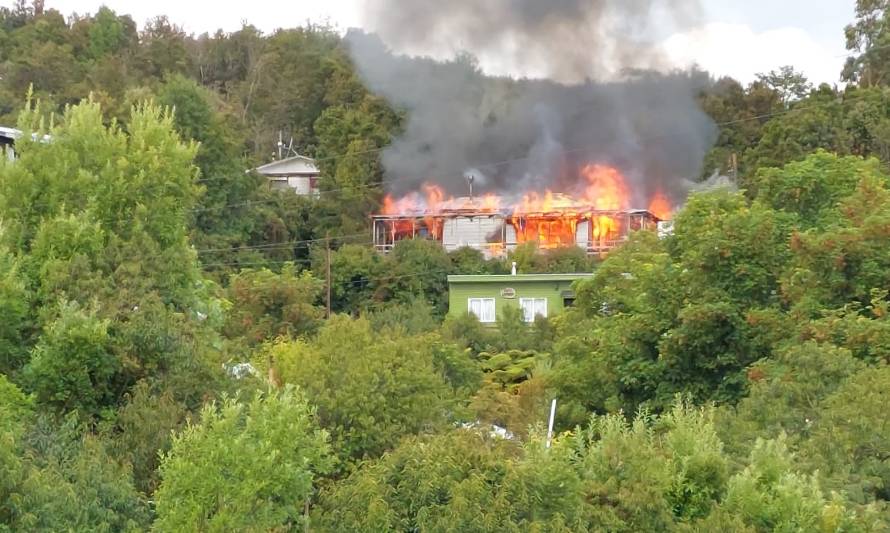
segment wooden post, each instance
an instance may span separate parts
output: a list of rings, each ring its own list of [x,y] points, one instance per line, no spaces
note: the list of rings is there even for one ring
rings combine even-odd
[[[546,444],[546,448],[550,448],[552,439],[556,408],[557,401],[554,397],[551,404],[550,414],[548,426],[548,430]]]

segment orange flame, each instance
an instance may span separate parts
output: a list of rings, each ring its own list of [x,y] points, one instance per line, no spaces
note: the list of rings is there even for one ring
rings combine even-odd
[[[427,215],[424,219],[426,226],[432,237],[438,240],[442,235],[443,223],[442,219],[431,216],[440,212],[445,195],[444,191],[439,187],[428,183],[424,188],[426,195],[426,207]]]
[[[663,195],[661,191],[658,191],[652,199],[648,207],[649,212],[650,212],[658,218],[662,220],[670,220],[672,213],[672,209],[670,201]]]
[[[580,169],[580,175],[584,179],[579,195],[571,195],[550,191],[530,191],[513,203],[491,192],[476,198],[449,198],[440,187],[432,184],[424,185],[422,194],[415,192],[397,199],[387,195],[383,202],[383,214],[393,216],[406,215],[410,218],[393,220],[389,226],[393,240],[425,234],[436,239],[441,239],[444,227],[444,214],[461,212],[478,213],[502,213],[515,231],[517,243],[535,242],[543,249],[577,244],[601,250],[608,249],[630,229],[639,229],[639,224],[628,229],[626,220],[617,212],[626,211],[630,206],[630,195],[625,177],[615,168],[600,164],[589,164]],[[649,211],[659,219],[668,219],[671,213],[671,204],[660,191],[651,200]],[[503,250],[503,243],[490,243],[491,250]]]
[[[612,241],[617,240],[619,225],[618,221],[613,217],[606,215],[592,217],[591,238],[592,242],[601,249],[607,248]]]
[[[616,168],[598,164],[584,166],[581,172],[588,184],[585,193],[585,199],[597,210],[619,210],[628,208],[629,196],[623,175]]]
[[[488,212],[496,212],[500,210],[501,198],[494,194],[490,193],[483,196],[482,201],[482,207],[483,211]]]

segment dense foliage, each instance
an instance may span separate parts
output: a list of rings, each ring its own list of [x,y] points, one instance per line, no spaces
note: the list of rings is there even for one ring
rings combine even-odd
[[[161,17],[142,27],[109,9],[69,19],[37,2],[0,9],[0,122],[23,129],[15,161],[0,160],[0,531],[816,531],[883,531],[890,527],[890,435],[884,411],[890,386],[890,77],[887,2],[859,0],[856,19],[846,30],[850,51],[845,88],[813,87],[791,67],[761,75],[748,87],[729,79],[715,80],[699,96],[721,131],[704,167],[730,177],[738,188],[714,188],[709,178],[676,215],[673,236],[640,232],[606,257],[590,258],[576,248],[543,253],[528,244],[495,261],[470,248],[448,253],[429,240],[402,241],[385,257],[368,246],[367,214],[379,207],[383,174],[378,149],[391,141],[409,110],[394,109],[363,86],[336,31],[307,26],[265,35],[249,25],[234,33],[191,36]],[[575,306],[558,316],[525,324],[518,311],[499,313],[497,327],[485,327],[470,315],[448,315],[447,274],[507,274],[513,261],[524,272],[593,272],[575,285]],[[325,177],[318,199],[282,194],[245,170],[269,159],[281,131],[302,154],[318,157]],[[558,398],[555,434],[548,439],[546,427],[551,399]]]

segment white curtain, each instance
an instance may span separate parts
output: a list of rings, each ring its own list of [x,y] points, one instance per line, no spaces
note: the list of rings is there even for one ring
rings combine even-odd
[[[538,299],[526,298],[528,299],[520,299],[520,304],[523,314],[524,321],[529,323],[534,322],[536,316],[547,317],[547,299],[542,298]]]
[[[495,299],[490,299],[472,298],[468,300],[468,311],[473,314],[482,322],[495,322]]]

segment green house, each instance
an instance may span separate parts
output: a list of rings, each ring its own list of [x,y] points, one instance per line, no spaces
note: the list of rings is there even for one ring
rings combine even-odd
[[[502,311],[509,305],[522,308],[524,320],[532,323],[537,315],[548,317],[556,315],[574,302],[574,292],[572,286],[575,281],[590,277],[594,274],[521,274],[519,275],[456,275],[448,276],[449,290],[449,315],[460,316],[469,313],[476,315],[483,324],[494,324]]]

